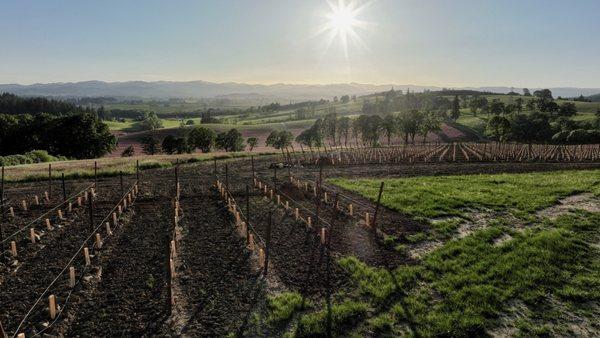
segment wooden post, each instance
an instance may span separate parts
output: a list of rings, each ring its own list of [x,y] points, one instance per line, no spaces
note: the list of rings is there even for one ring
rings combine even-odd
[[[72,265],[69,269],[69,284],[70,288],[74,288],[75,286],[76,281],[75,277],[75,269]]]
[[[368,227],[370,227],[370,216],[368,212],[366,212],[365,215],[365,225]]]
[[[17,248],[16,243],[15,241],[11,241],[11,253],[13,257],[17,257]]]
[[[48,192],[49,196],[51,196],[52,190],[52,167],[50,163],[48,166]]]
[[[48,219],[45,219],[45,224],[48,230],[52,230],[52,228],[51,224],[50,219],[46,218]]]
[[[110,223],[108,222],[105,223],[106,228],[107,236],[111,236],[112,234],[112,230],[110,226]]]
[[[353,216],[353,206],[352,204],[348,204],[348,209],[350,217],[351,216]]]
[[[299,209],[297,208],[295,208],[295,214],[294,212],[295,216],[295,219],[298,220],[299,218]]]
[[[15,216],[14,209],[11,205],[11,207],[9,207],[9,212],[11,216],[11,218],[13,218],[14,220]]]
[[[56,317],[56,299],[54,295],[50,295],[48,298],[49,306],[49,314],[51,319],[54,320]]]
[[[35,230],[32,228],[30,228],[30,239],[32,244],[35,244],[36,242],[36,237]]]
[[[103,244],[101,239],[101,235],[98,233],[96,233],[95,238],[95,244],[97,249],[101,249]]]
[[[57,212],[58,218],[61,220],[65,219],[63,218],[63,214],[61,209],[58,209]]]
[[[34,204],[37,206],[39,206],[40,202],[39,204],[39,199],[38,195],[35,195],[34,198]]]
[[[254,235],[251,233],[249,233],[248,238],[248,248],[250,251],[254,251]]]
[[[325,227],[321,227],[320,238],[321,236],[321,244],[324,245],[326,244],[326,229]]]
[[[272,221],[272,211],[269,211],[267,227],[266,242],[266,252],[264,262],[264,276],[267,276],[268,270],[268,266],[270,250],[271,235]]]
[[[89,209],[90,217],[90,227],[92,233],[94,230],[94,217],[93,212],[94,214],[93,198],[89,197],[91,198],[88,198]]]
[[[29,210],[28,209],[26,200],[22,200],[22,209],[25,211]]]
[[[174,240],[171,240],[171,255],[173,258],[177,257],[176,247],[175,242]]]
[[[67,200],[66,189],[65,181],[65,177],[64,173],[65,172],[61,173],[61,180],[63,196],[63,202]]]
[[[91,261],[89,253],[89,249],[86,247],[84,247],[83,252],[84,250],[84,254],[85,264],[86,266],[90,266],[91,265]]]
[[[373,229],[376,230],[377,224],[376,225],[377,220],[378,212],[379,211],[381,198],[384,186],[384,182],[382,180],[380,187],[377,202],[375,211],[373,219]]]
[[[246,239],[248,242],[249,234],[249,227],[251,220],[250,209],[249,204],[250,206],[249,186],[247,185],[246,185],[246,219],[247,223],[246,228]]]

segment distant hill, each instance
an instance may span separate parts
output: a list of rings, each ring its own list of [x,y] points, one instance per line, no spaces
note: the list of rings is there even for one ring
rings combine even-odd
[[[600,93],[598,94],[593,95],[586,97],[589,99],[593,102],[600,102]]]
[[[311,100],[324,98],[329,99],[334,96],[351,95],[363,95],[386,91],[392,88],[398,90],[420,92],[426,90],[438,91],[445,88],[430,86],[402,85],[391,84],[377,85],[354,83],[325,84],[321,85],[287,84],[260,85],[256,84],[232,83],[217,83],[202,81],[178,82],[159,81],[155,82],[134,81],[122,82],[84,81],[86,82],[56,83],[24,85],[16,84],[0,84],[0,93],[7,92],[23,96],[42,96],[78,98],[83,97],[155,98],[242,98],[246,97],[250,99],[265,98],[284,101],[291,100]],[[592,95],[600,92],[600,88],[550,88],[555,96],[574,97],[581,95]],[[470,90],[499,93],[508,93],[512,89],[508,87],[465,87],[451,89]],[[532,92],[539,88],[529,88]],[[520,88],[514,90],[520,93]]]

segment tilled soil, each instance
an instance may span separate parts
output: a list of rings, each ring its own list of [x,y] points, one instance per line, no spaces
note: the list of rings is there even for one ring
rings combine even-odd
[[[29,243],[25,240],[20,241],[19,255],[16,259],[8,258],[7,270],[0,286],[0,303],[2,307],[0,311],[0,319],[4,328],[8,332],[14,332],[22,319],[40,295],[69,261],[71,257],[79,248],[83,242],[90,235],[89,213],[86,211],[61,228],[57,226],[35,244]],[[96,220],[102,219],[113,207],[119,198],[111,194],[106,194],[95,201],[94,216]],[[25,323],[28,328],[27,332],[30,333],[43,328],[37,324],[44,322],[47,312],[42,311],[48,300],[44,299]],[[62,278],[56,293],[58,304],[61,304],[65,295],[62,286],[67,279]]]
[[[230,333],[240,333],[244,331],[250,314],[257,304],[264,299],[264,284],[260,277],[260,272],[252,259],[249,251],[245,249],[245,241],[239,237],[231,222],[231,218],[227,213],[227,205],[218,200],[217,192],[208,190],[206,186],[192,188],[183,194],[180,201],[184,216],[180,223],[182,230],[178,253],[181,264],[177,273],[182,290],[182,296],[188,305],[186,312],[180,315],[185,319],[174,328],[177,335],[212,337],[224,336]]]
[[[89,337],[94,336],[132,336],[151,335],[158,332],[166,315],[166,296],[164,287],[166,274],[165,263],[165,248],[167,244],[164,235],[170,220],[170,201],[165,199],[159,200],[139,198],[134,205],[134,214],[129,222],[124,225],[117,237],[109,256],[102,258],[102,275],[99,283],[79,296],[80,304],[75,304],[77,310],[65,336]]]

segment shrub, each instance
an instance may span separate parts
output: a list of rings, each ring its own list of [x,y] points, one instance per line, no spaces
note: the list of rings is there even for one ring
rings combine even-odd
[[[269,316],[267,321],[271,323],[277,323],[285,321],[291,318],[295,311],[299,310],[302,305],[302,297],[299,293],[295,292],[286,292],[273,297],[269,297],[268,303],[269,311]]]

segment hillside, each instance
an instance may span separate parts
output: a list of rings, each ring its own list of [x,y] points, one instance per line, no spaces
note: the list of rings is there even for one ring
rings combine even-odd
[[[588,96],[588,100],[589,99],[593,102],[600,102],[600,93],[594,95]]]

